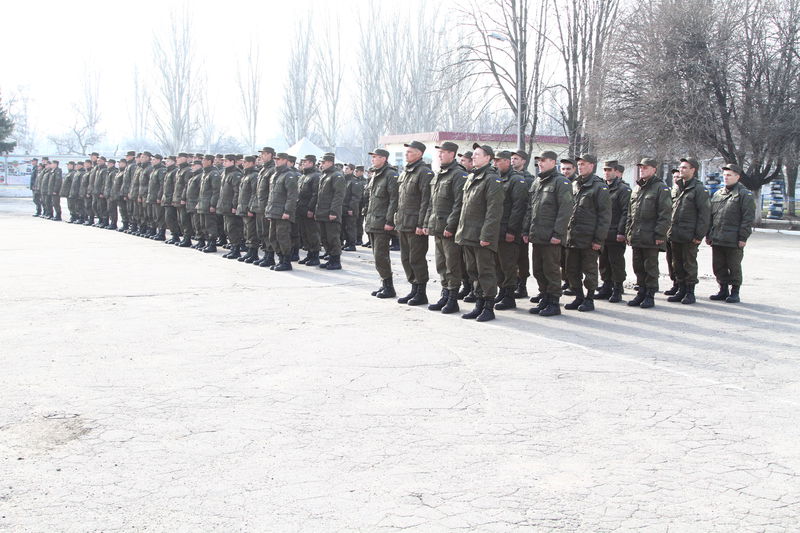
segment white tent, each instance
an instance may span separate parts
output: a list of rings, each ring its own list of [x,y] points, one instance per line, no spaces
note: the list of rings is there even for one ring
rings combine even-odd
[[[304,136],[292,146],[285,151],[290,155],[294,155],[299,159],[307,155],[315,155],[319,161],[324,154],[326,152],[320,148]]]

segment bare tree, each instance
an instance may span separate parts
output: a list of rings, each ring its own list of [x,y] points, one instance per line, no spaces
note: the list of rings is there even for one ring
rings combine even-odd
[[[214,152],[213,147],[219,145],[224,137],[223,133],[219,131],[216,125],[214,109],[212,109],[206,90],[201,90],[198,94],[198,102],[192,109],[194,120],[193,127],[197,133],[194,146],[203,152],[208,153]],[[198,80],[199,87],[205,87],[207,83],[204,76]]]
[[[247,57],[244,65],[238,63],[238,83],[241,100],[241,106],[245,130],[244,139],[248,150],[252,151],[256,149],[261,87],[260,48],[257,42],[250,38]]]
[[[80,155],[86,155],[91,148],[103,139],[104,134],[98,130],[101,117],[99,99],[99,76],[98,72],[87,67],[81,79],[81,93],[78,101],[73,104],[74,120],[69,132],[60,135],[48,136],[49,140],[55,144],[59,152]]]
[[[289,65],[284,90],[281,124],[287,143],[293,144],[302,138],[308,135],[312,119],[316,113],[315,102],[312,93],[311,73],[314,72],[311,56],[311,39],[312,17],[300,17],[296,24],[293,44],[290,52]]]
[[[30,103],[29,92],[29,88],[21,86],[11,96],[8,101],[8,112],[9,116],[15,125],[14,130],[14,137],[16,141],[17,149],[21,149],[26,155],[35,152],[36,144],[36,133],[35,129],[31,123],[29,108]]]
[[[338,31],[330,31],[330,27],[337,28],[341,25],[338,14],[322,16],[320,30],[314,32],[314,49],[315,63],[313,81],[316,113],[313,121],[322,139],[325,148],[332,151],[336,148],[341,119],[342,87],[344,74],[341,38]]]
[[[131,133],[133,138],[137,140],[144,139],[147,133],[149,125],[150,107],[150,98],[146,87],[143,82],[143,77],[138,65],[134,65],[132,72],[133,104],[129,109],[131,113],[129,117],[131,126]]]

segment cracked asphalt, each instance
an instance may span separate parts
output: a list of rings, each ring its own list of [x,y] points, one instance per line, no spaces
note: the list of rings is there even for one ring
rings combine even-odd
[[[662,294],[651,311],[600,301],[594,314],[567,313],[552,320],[530,316],[527,307],[497,313],[498,320],[484,325],[369,297],[377,284],[368,249],[343,255],[341,273],[301,267],[284,274],[123,234],[32,218],[30,200],[0,198],[0,365],[0,529],[14,532],[217,531],[688,531],[773,532],[800,530],[800,280],[800,237],[756,232],[746,248],[741,305],[708,302],[714,289],[708,246],[701,246],[697,305],[668,304]],[[397,254],[393,253],[398,291],[406,291]]]

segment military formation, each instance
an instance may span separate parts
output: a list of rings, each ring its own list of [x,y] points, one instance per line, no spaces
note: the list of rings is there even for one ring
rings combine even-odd
[[[732,164],[723,167],[724,186],[711,197],[698,176],[699,162],[691,156],[681,159],[670,188],[658,176],[659,162],[646,157],[637,164],[637,179],[632,190],[622,177],[625,168],[616,161],[604,161],[600,178],[597,157],[588,153],[575,158],[562,158],[548,150],[535,157],[536,175],[528,173],[529,155],[523,151],[498,150],[476,143],[462,154],[452,141],[438,146],[439,169],[435,173],[424,159],[426,144],[415,141],[406,144],[405,164],[400,170],[389,163],[389,152],[379,147],[370,153],[371,168],[336,162],[334,153],[301,158],[265,146],[258,155],[181,153],[169,156],[131,151],[118,161],[93,153],[86,161],[68,162],[65,175],[57,161],[36,161],[31,180],[37,217],[62,221],[61,197],[66,199],[70,223],[103,228],[214,254],[220,246],[229,250],[222,257],[279,271],[291,271],[294,263],[331,270],[342,270],[341,253],[369,246],[381,284],[371,295],[447,314],[460,312],[459,300],[475,305],[460,317],[483,322],[495,319],[495,310],[515,309],[517,299],[528,298],[527,281],[532,274],[538,289],[529,312],[542,317],[560,315],[562,295],[574,297],[563,309],[594,312],[596,300],[621,303],[626,272],[625,253],[630,246],[635,280],[635,295],[626,305],[652,309],[659,289],[659,252],[666,252],[673,286],[665,292],[668,302],[694,304],[698,275],[697,252],[703,240],[712,247],[712,267],[720,289],[710,300],[739,303],[743,252],[755,219],[754,195],[740,183],[742,169]],[[398,243],[403,271],[411,289],[397,299],[390,253]],[[439,298],[430,304],[428,297],[430,236],[441,288]]]

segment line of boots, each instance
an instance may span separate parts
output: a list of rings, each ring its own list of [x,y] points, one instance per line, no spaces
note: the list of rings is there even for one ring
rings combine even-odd
[[[598,300],[607,300],[611,303],[616,303],[621,302],[624,291],[622,282],[613,282],[604,280],[600,288],[597,289],[594,298]]]

